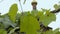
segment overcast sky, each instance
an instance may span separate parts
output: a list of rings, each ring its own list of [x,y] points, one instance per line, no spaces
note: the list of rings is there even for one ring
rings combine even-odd
[[[0,13],[4,14],[8,12],[10,7],[11,7],[12,4],[17,3],[19,10],[20,12],[21,10],[20,5],[18,0],[0,0]],[[54,10],[53,6],[54,4],[58,4],[59,0],[37,0],[38,3],[37,8],[39,10],[42,8]],[[32,0],[26,0],[26,2],[23,6],[23,1],[25,0],[21,0],[22,6],[24,11],[31,11],[32,9],[32,8],[31,4]],[[60,28],[60,20],[59,22],[60,18],[60,14],[59,12],[56,16],[57,18],[55,22],[53,22],[50,24],[48,25],[54,29],[58,28],[59,26]]]

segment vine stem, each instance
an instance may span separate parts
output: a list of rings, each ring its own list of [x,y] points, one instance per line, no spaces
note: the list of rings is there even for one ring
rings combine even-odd
[[[16,29],[19,29],[19,27],[15,27],[15,28],[11,30],[8,34],[12,34]]]
[[[21,8],[23,14],[23,10],[22,5],[20,0],[19,1]]]

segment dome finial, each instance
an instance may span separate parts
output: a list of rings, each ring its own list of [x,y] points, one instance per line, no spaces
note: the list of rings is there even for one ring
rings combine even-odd
[[[37,1],[35,0],[33,0],[31,4],[34,5],[32,4],[36,4],[37,6]]]
[[[32,4],[33,8],[33,10],[36,10],[37,1],[35,0],[33,0],[31,4]]]

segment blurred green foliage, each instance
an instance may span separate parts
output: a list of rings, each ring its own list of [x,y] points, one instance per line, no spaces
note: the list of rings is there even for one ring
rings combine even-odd
[[[7,34],[7,33],[4,29],[0,29],[0,34]]]
[[[7,34],[6,30],[5,31],[3,27],[5,27],[5,26],[2,26],[4,23],[6,23],[6,25],[10,25],[16,27],[17,25],[19,25],[18,27],[20,28],[20,32],[25,32],[26,34],[60,34],[60,32],[58,30],[52,31],[52,30],[49,30],[44,32],[40,31],[40,22],[42,22],[45,26],[48,26],[49,23],[51,23],[51,22],[56,20],[56,15],[55,14],[50,12],[50,9],[48,10],[47,9],[42,9],[42,11],[38,11],[38,10],[33,10],[30,12],[31,11],[23,12],[23,13],[18,14],[17,12],[18,10],[17,4],[14,4],[10,8],[9,12],[6,15],[0,15],[0,18],[1,18],[1,16],[2,16],[2,18],[4,18],[3,20],[4,20],[4,22],[2,20],[3,24],[1,24],[1,22],[0,22],[0,25],[2,27],[2,29],[0,28],[0,34]],[[59,6],[55,4],[54,7],[55,9],[58,9],[60,7],[60,5]],[[17,24],[16,26],[14,26],[14,23],[13,22],[17,22],[15,24]],[[39,18],[39,21],[37,20]],[[5,17],[7,17],[5,18]],[[0,20],[1,21],[1,19]],[[7,20],[7,19],[9,19]],[[9,23],[7,24],[7,23]],[[24,2],[25,3],[25,2]],[[18,23],[18,24],[17,23]],[[11,25],[12,24],[12,25]]]

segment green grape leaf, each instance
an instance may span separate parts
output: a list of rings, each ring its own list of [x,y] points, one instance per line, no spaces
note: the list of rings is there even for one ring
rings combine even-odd
[[[50,10],[46,10],[45,8],[45,13],[44,15],[44,11],[39,11],[35,12],[37,11],[32,11],[32,13],[31,14],[36,17],[40,17],[39,19],[41,20],[38,22],[44,22],[42,23],[46,26],[48,26],[49,23],[56,20],[56,15],[52,13],[50,13]],[[37,19],[38,18],[36,18],[36,19]]]
[[[41,22],[46,26],[48,26],[49,22],[50,24],[51,22],[56,20],[56,15],[52,13],[51,13],[48,11],[47,10],[44,16],[44,14],[40,15],[40,22]]]
[[[28,16],[24,15],[23,17],[23,14],[20,18],[20,32],[25,32],[27,34],[37,34],[37,30],[39,30],[40,29],[38,21],[32,16],[29,14]]]
[[[13,4],[10,8],[10,9],[8,14],[10,18],[14,23],[16,19],[16,15],[18,10],[17,4]]]
[[[42,11],[38,11],[34,10],[30,13],[35,17],[36,17],[36,20],[39,16],[39,22],[41,22],[46,26],[48,26],[49,22],[50,24],[51,22],[56,20],[56,15],[52,13],[50,13],[50,8],[49,10],[45,9],[42,9]],[[44,11],[44,10],[45,10],[46,11]],[[44,13],[45,12],[45,15]]]

